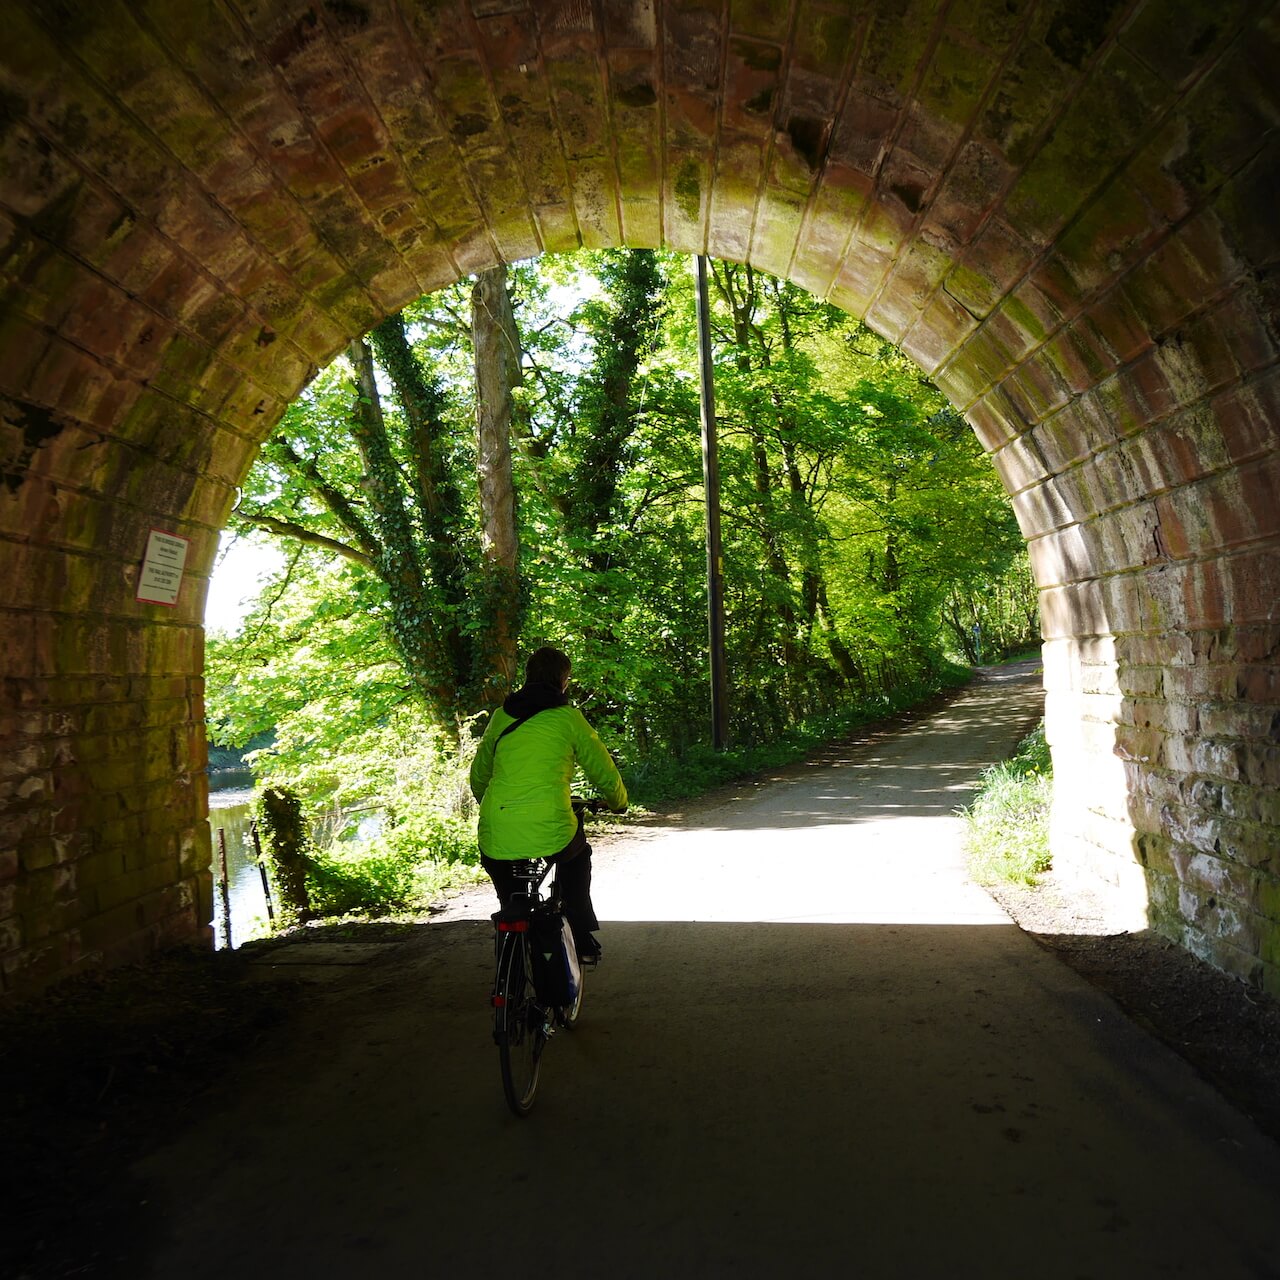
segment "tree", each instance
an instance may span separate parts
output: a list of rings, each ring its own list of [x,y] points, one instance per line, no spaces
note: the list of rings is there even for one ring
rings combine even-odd
[[[449,328],[455,343],[474,338],[477,495],[469,505],[464,496],[463,415],[444,388],[445,373],[432,367],[427,350],[412,343],[404,314],[389,316],[367,338],[349,343],[345,361],[330,367],[288,411],[282,426],[268,442],[232,520],[345,558],[377,582],[378,614],[399,657],[404,679],[435,722],[448,727],[498,699],[511,682],[519,622],[519,584],[509,439],[519,373],[519,343],[501,266],[476,279],[469,335],[445,309],[441,327]],[[390,404],[380,388],[380,381],[390,388]]]
[[[596,272],[606,296],[588,303],[580,313],[594,347],[594,358],[579,383],[576,412],[570,435],[579,449],[572,488],[565,496],[564,509],[571,537],[581,542],[586,563],[595,572],[607,570],[616,557],[612,541],[615,526],[628,517],[622,479],[635,460],[630,446],[637,427],[638,402],[637,375],[660,333],[663,282],[655,253],[643,249],[600,256]]]

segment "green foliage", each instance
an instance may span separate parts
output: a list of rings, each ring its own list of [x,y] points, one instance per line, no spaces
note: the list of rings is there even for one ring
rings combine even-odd
[[[249,770],[249,765],[245,758],[247,752],[269,745],[272,735],[269,731],[252,737],[244,747],[210,745],[208,752],[209,768],[211,772],[239,772]]]
[[[295,913],[307,914],[310,908],[306,882],[308,869],[313,866],[314,848],[300,799],[295,791],[286,787],[268,787],[257,796],[256,815],[264,849],[271,867],[277,896],[287,917]]]
[[[348,742],[340,755],[332,750],[315,752],[324,757],[324,763],[297,773],[292,764],[264,753],[259,762],[266,773],[296,775],[307,789],[312,827],[319,833],[320,850],[310,860],[307,880],[312,911],[327,915],[383,911],[425,911],[434,897],[445,890],[480,880],[472,800],[467,782],[467,754],[460,754],[446,737],[424,732],[419,716],[400,714]]]
[[[322,915],[378,914],[389,911],[425,913],[439,894],[485,880],[475,847],[474,832],[466,826],[420,816],[417,820],[404,823],[385,838],[350,846],[333,846],[315,860],[308,879],[312,909]],[[436,856],[423,856],[426,849],[432,850]]]
[[[206,696],[211,740],[236,747],[274,729],[274,742],[246,757],[262,780],[292,782],[310,797],[351,775],[342,755],[358,740],[398,714],[422,721],[397,654],[379,618],[387,602],[379,582],[343,560],[331,561],[309,548],[298,547],[276,579],[263,591],[237,636],[209,636],[206,659]]]
[[[466,714],[489,679],[494,610],[486,582],[474,488],[476,449],[469,444],[474,402],[458,396],[457,350],[467,348],[469,336],[456,291],[445,292],[428,321],[419,308],[389,317],[324,371],[289,408],[244,485],[230,525],[239,531],[265,530],[292,545],[289,565],[268,588],[269,595],[289,585],[300,556],[344,557],[348,595],[370,609],[384,651],[390,647],[406,690],[436,722],[447,725],[460,710]]]
[[[509,270],[523,364],[512,437],[519,540],[520,649],[555,643],[574,657],[574,696],[618,756],[638,801],[658,802],[803,756],[819,742],[955,679],[947,660],[986,661],[1035,637],[1035,600],[1021,538],[995,473],[968,427],[907,359],[845,314],[751,268],[715,263],[713,309],[724,539],[732,750],[717,755],[708,748],[703,486],[692,274],[687,259],[663,253],[620,251],[541,259]],[[273,730],[271,745],[251,755],[260,779],[297,787],[322,838],[312,896],[333,911],[422,901],[433,876],[468,874],[476,853],[462,771],[503,604],[483,574],[468,283],[417,301],[370,336],[386,390],[353,396],[353,367],[343,361],[320,374],[291,410],[244,486],[241,525],[306,527],[314,537],[295,544],[236,637],[210,637],[207,692],[213,739],[232,746]],[[380,835],[359,837],[361,815],[383,814]],[[382,426],[363,415],[379,399]]]
[[[802,760],[823,745],[852,733],[860,727],[916,705],[942,690],[962,685],[972,676],[968,669],[944,664],[928,678],[800,722],[766,744],[733,747],[719,753],[705,743],[694,743],[677,755],[651,755],[624,766],[622,771],[633,801],[640,807],[704,794],[715,787]]]
[[[961,812],[966,825],[965,844],[972,874],[979,883],[992,884],[1003,880],[1032,885],[1050,868],[1049,817],[1052,795],[1052,768],[1043,723],[1019,744],[1014,756],[984,771],[979,792],[972,805]]]

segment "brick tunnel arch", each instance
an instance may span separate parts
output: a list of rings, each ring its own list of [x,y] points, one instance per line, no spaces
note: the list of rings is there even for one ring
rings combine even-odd
[[[0,362],[0,626],[5,750],[0,770],[0,970],[5,994],[208,934],[210,903],[200,631],[207,577],[236,486],[290,399],[342,345],[412,298],[493,263],[581,245],[665,245],[753,263],[831,300],[904,348],[968,416],[1013,498],[1041,590],[1049,729],[1058,780],[1057,862],[1140,895],[1161,931],[1251,981],[1280,993],[1280,724],[1275,222],[1280,23],[1271,4],[1153,0],[1068,0],[848,5],[831,0],[451,0],[216,0],[195,4],[13,0],[0,53],[0,243],[4,243]],[[134,600],[143,549],[153,526],[191,539],[186,579],[173,609]]]

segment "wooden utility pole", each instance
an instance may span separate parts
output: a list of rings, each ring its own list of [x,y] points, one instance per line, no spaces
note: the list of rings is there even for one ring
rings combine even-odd
[[[221,938],[223,949],[234,949],[232,934],[232,917],[225,829],[219,828],[217,832],[219,849],[219,875]]]
[[[698,339],[700,366],[702,445],[704,476],[707,564],[708,619],[711,689],[712,740],[716,751],[727,747],[728,727],[723,568],[720,520],[720,490],[707,280],[707,260],[703,254],[696,257]]]

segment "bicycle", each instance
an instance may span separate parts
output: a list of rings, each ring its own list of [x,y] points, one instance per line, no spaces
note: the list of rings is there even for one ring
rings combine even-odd
[[[549,895],[544,897],[540,889],[555,865],[546,857],[514,861],[511,867],[520,887],[503,909],[494,914],[496,967],[491,1003],[494,1011],[494,1040],[498,1047],[504,1093],[509,1107],[519,1117],[530,1112],[537,1088],[542,1052],[557,1028],[573,1029],[581,1013],[583,993],[582,971],[589,965],[580,966],[572,1001],[566,1005],[543,1004],[536,989],[532,941],[541,923],[563,918],[558,876],[553,879]],[[602,802],[573,797],[574,814],[600,811]]]

